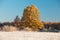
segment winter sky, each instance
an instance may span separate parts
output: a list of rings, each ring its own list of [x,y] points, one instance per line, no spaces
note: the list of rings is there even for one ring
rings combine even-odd
[[[41,20],[41,21],[52,22],[60,22],[60,0],[0,0],[0,22],[11,21],[13,21],[17,15],[21,18],[23,14],[24,8],[26,8],[28,6],[33,4],[37,6],[40,12]]]

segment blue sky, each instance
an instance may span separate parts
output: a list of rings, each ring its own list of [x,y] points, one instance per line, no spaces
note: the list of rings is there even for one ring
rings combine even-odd
[[[22,17],[24,8],[26,8],[28,6],[33,4],[37,6],[40,12],[41,21],[50,22],[60,22],[60,0],[0,0],[0,22],[11,21],[13,21],[17,15],[21,18]]]

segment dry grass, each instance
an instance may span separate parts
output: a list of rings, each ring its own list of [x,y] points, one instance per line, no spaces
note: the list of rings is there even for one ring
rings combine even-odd
[[[12,26],[4,26],[2,29],[2,31],[17,31],[17,28]]]

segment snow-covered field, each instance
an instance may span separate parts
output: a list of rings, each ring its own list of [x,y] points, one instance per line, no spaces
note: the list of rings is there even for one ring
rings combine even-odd
[[[18,32],[0,32],[0,40],[60,40],[60,33],[53,33],[49,32],[51,33],[47,32],[29,32],[22,31]]]

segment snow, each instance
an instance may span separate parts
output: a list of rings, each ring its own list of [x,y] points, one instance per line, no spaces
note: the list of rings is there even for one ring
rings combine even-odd
[[[60,33],[56,33],[46,32],[29,32],[21,31],[17,31],[15,32],[0,32],[0,40],[60,40]]]

